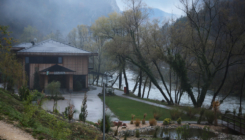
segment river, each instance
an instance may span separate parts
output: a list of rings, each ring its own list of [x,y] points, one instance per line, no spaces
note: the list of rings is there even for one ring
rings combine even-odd
[[[228,109],[231,111],[233,111],[233,109],[236,109],[237,114],[239,111],[240,101],[239,97],[232,96],[228,96],[220,106],[220,111],[223,112],[227,110]],[[165,100],[163,96],[157,88],[156,89],[152,83],[152,87],[151,90],[149,94],[149,99],[161,100]],[[126,74],[127,74],[128,82],[129,86],[129,90],[132,91],[134,87],[135,83],[135,82],[133,79],[134,73],[128,70]],[[192,106],[192,102],[191,100],[185,92],[181,99],[180,104],[180,105],[191,106]],[[213,96],[212,93],[213,92],[209,90],[205,98],[203,105],[205,107],[209,106]],[[245,98],[243,98],[242,101],[242,109],[243,115],[245,112]],[[149,88],[147,87],[146,86],[144,98],[147,98],[147,96]],[[197,88],[193,88],[193,92],[195,96],[196,98],[198,93],[197,91]],[[216,100],[219,100],[224,98],[220,95],[216,97]],[[118,88],[118,80],[117,80],[113,87],[116,88]],[[160,85],[165,93],[167,93],[162,83]],[[134,93],[136,96],[138,93],[138,87]],[[174,95],[174,91],[172,91],[172,95],[173,101],[175,97]],[[124,77],[122,81],[123,86],[125,86]],[[115,79],[117,74],[113,74],[113,79]],[[143,84],[141,90],[143,94]]]

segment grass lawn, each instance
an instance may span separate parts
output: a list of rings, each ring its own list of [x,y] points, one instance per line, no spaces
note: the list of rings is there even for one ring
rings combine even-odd
[[[120,120],[131,120],[131,114],[133,114],[136,116],[133,118],[137,119],[135,118],[143,119],[144,113],[147,113],[146,120],[152,119],[153,117],[153,110],[158,110],[162,114],[159,120],[162,120],[166,118],[170,118],[169,110],[165,109],[164,109],[150,105],[143,103],[135,101],[125,98],[117,96],[106,96],[106,105],[110,108],[113,113],[118,116]]]
[[[153,110],[158,110],[162,114],[159,120],[163,120],[166,118],[170,118],[170,115],[169,110],[165,109],[164,109],[150,105],[136,101],[121,97],[117,96],[106,96],[106,105],[111,109],[113,113],[118,116],[120,120],[131,120],[131,114],[135,114],[135,120],[136,118],[143,119],[144,112],[145,113],[147,113],[146,120],[152,119],[153,117]]]
[[[169,105],[165,102],[162,102],[158,100],[144,98],[140,98],[132,93],[131,93],[128,95],[124,94],[124,95],[129,96],[134,98],[143,100],[155,103],[162,105],[164,105],[177,109],[188,112],[188,111],[193,110],[191,111],[197,112],[198,115],[200,111],[200,108],[196,108],[189,106],[185,106],[173,105]],[[194,120],[192,119],[184,118],[188,120]]]
[[[170,114],[170,110],[150,105],[136,101],[129,99],[117,96],[106,96],[106,104],[117,117],[121,120],[131,120],[131,114],[135,114],[135,118],[134,119],[138,118],[139,119],[143,119],[144,112],[145,113],[147,113],[146,121],[153,118],[153,111],[158,111],[161,116],[159,120],[162,121],[166,118],[171,118]],[[182,115],[182,120],[186,120],[184,121],[190,120],[195,121],[198,119],[194,118],[189,118],[186,114]],[[175,121],[177,120],[172,120]],[[101,98],[102,100],[102,97]]]

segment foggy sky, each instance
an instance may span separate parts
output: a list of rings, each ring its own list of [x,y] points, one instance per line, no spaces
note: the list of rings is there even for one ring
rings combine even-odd
[[[148,6],[152,8],[157,8],[168,13],[179,15],[184,15],[184,13],[178,8],[176,7],[181,7],[181,2],[180,4],[179,0],[143,0],[144,3]],[[125,8],[125,0],[116,0],[119,8],[122,12]]]

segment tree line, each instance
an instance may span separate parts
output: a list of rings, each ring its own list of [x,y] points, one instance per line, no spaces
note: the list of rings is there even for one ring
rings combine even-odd
[[[185,0],[180,0],[182,6],[180,8],[186,15],[176,20],[172,20],[166,21],[161,27],[157,19],[153,21],[149,20],[149,8],[140,0],[127,0],[127,9],[121,13],[112,13],[107,16],[98,18],[91,26],[79,25],[68,34],[66,39],[61,38],[58,31],[45,37],[49,37],[67,41],[71,45],[93,52],[98,52],[99,56],[95,58],[95,65],[94,69],[98,74],[93,79],[93,83],[98,85],[100,77],[99,73],[111,73],[118,72],[117,78],[119,81],[119,88],[121,88],[123,77],[127,91],[129,95],[128,84],[128,79],[125,71],[129,69],[135,73],[135,83],[133,93],[138,87],[138,97],[144,97],[145,91],[145,87],[149,86],[148,96],[152,85],[160,91],[165,101],[169,104],[179,104],[184,93],[187,94],[195,107],[201,107],[209,90],[213,91],[212,99],[210,105],[217,100],[217,96],[221,94],[225,97],[219,100],[222,104],[226,97],[233,93],[240,95],[244,94],[244,81],[245,73],[244,69],[245,49],[245,17],[243,16],[245,2],[241,0],[198,0],[190,3]],[[22,36],[22,40],[27,40],[36,36],[30,33],[39,33],[31,27],[25,28]],[[197,94],[193,94],[193,87],[197,87]],[[43,36],[40,40],[45,39]]]

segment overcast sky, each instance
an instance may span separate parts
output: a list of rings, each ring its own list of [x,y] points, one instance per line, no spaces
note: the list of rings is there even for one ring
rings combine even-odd
[[[157,8],[168,13],[171,13],[179,15],[184,15],[184,13],[179,9],[176,7],[181,7],[181,5],[179,1],[180,0],[143,0],[144,3],[148,6],[152,8]],[[124,5],[125,0],[116,0],[119,8],[122,12],[125,8],[125,3]]]

